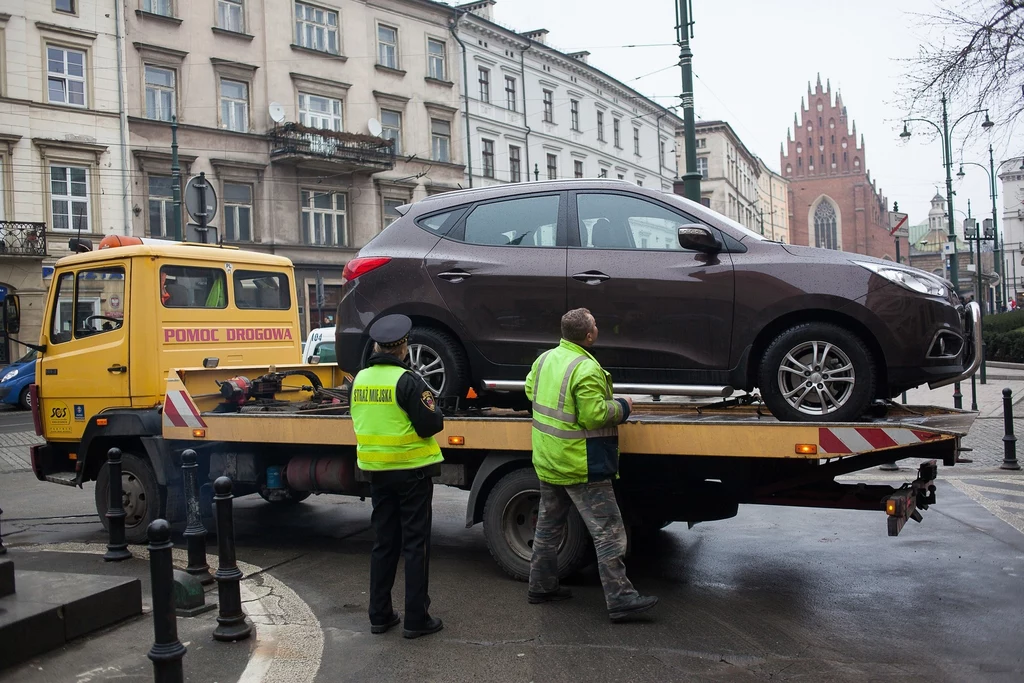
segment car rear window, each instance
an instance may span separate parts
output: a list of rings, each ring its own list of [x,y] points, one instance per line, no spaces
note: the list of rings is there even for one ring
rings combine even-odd
[[[465,208],[460,208],[444,212],[422,217],[416,220],[416,224],[432,233],[439,235],[445,235],[458,220],[464,212]]]

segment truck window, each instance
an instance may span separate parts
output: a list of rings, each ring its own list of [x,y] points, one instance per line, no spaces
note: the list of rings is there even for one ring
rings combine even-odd
[[[233,289],[235,306],[241,309],[286,310],[291,307],[289,282],[287,275],[283,273],[265,271],[237,270],[233,272]]]
[[[51,331],[51,342],[57,344],[67,342],[73,338],[83,338],[119,329],[122,325],[125,288],[124,269],[119,267],[82,270],[75,273],[62,273],[57,282],[56,306],[54,310]]]
[[[226,308],[227,304],[225,272],[221,269],[185,266],[173,266],[167,265],[160,268],[161,290],[161,300],[164,306],[170,308]]]

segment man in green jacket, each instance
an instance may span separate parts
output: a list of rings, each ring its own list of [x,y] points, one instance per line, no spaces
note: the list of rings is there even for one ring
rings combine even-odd
[[[533,404],[533,463],[540,482],[541,501],[535,532],[528,595],[529,602],[534,604],[571,598],[571,590],[559,586],[557,556],[571,504],[577,508],[593,539],[610,619],[619,622],[652,608],[657,602],[656,596],[640,596],[627,577],[623,560],[626,549],[626,534],[612,485],[618,471],[617,425],[626,421],[633,405],[629,398],[613,398],[611,377],[587,350],[597,341],[598,329],[594,318],[587,309],[581,308],[568,311],[561,319],[561,340],[559,346],[539,356],[526,380],[526,394]]]

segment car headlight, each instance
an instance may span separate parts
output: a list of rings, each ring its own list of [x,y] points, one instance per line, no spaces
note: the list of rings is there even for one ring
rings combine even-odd
[[[947,289],[941,281],[924,272],[894,265],[854,261],[859,265],[894,283],[912,291],[933,296],[942,297],[947,296]]]
[[[5,382],[14,378],[19,374],[19,370],[15,369],[7,373],[1,378],[0,377],[0,382]]]

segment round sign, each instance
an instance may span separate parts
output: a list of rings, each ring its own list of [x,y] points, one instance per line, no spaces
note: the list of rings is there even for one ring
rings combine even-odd
[[[121,302],[120,297],[116,295],[110,297],[109,303],[112,308],[120,308]]]
[[[217,196],[212,183],[203,174],[190,178],[186,186],[183,198],[188,214],[196,221],[202,225],[204,217],[206,224],[210,224],[213,220],[217,213],[218,203]],[[205,207],[203,207],[200,198],[201,193],[205,194]]]

